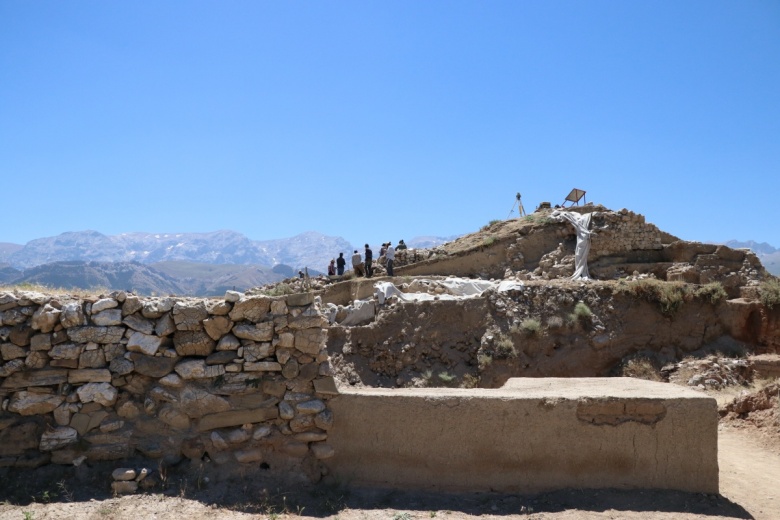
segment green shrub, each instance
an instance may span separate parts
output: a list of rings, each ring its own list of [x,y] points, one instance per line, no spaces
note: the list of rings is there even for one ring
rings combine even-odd
[[[495,348],[494,352],[497,359],[517,358],[517,351],[513,341],[509,338],[505,336],[500,336],[498,340],[495,343]]]
[[[496,242],[496,238],[492,236],[488,236],[490,237],[485,237],[482,242],[482,246],[484,247],[488,247],[492,245]]]
[[[483,226],[482,225],[481,231],[485,231],[492,227],[494,225],[503,221],[499,220],[500,219],[493,219],[487,224]]]
[[[559,316],[551,316],[547,321],[547,328],[552,329],[558,329],[562,328],[564,324],[564,319]]]
[[[541,328],[541,323],[538,319],[532,318],[527,318],[520,323],[520,329],[528,336],[535,336],[540,332]]]
[[[482,353],[484,354],[478,354],[477,359],[480,370],[483,370],[492,364],[493,358],[491,355]]]
[[[760,300],[768,309],[772,309],[776,305],[780,305],[780,278],[773,277],[762,282],[759,288],[759,294]]]
[[[580,301],[575,306],[573,312],[570,317],[572,322],[579,321],[583,323],[589,323],[592,319],[592,312],[588,306],[584,302]]]
[[[616,288],[616,292],[626,292],[634,295],[652,303],[658,303],[663,314],[670,316],[676,313],[681,307],[684,302],[692,297],[692,290],[688,285],[682,282],[668,282],[647,278],[618,284]]]
[[[727,297],[727,293],[720,282],[711,282],[711,283],[698,287],[694,292],[694,296],[705,299],[709,299],[712,304],[716,304]]]

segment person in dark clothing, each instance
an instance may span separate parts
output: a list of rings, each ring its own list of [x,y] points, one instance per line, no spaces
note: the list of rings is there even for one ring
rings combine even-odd
[[[344,274],[345,267],[346,263],[346,261],[343,256],[343,252],[338,255],[339,256],[336,261],[337,269],[337,274],[340,276]]]
[[[370,249],[368,244],[365,244],[365,248],[364,259],[365,263],[366,277],[369,278],[373,275],[373,268],[372,264],[373,254],[371,249]]]

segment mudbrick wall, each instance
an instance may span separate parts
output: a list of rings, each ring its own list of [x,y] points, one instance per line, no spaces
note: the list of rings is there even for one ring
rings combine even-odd
[[[247,296],[229,291],[223,300],[197,300],[171,297],[143,299],[120,291],[98,299],[80,299],[29,292],[0,293],[0,403],[0,467],[36,467],[48,463],[77,464],[82,461],[119,460],[140,456],[169,463],[206,457],[220,464],[255,462],[273,467],[294,467],[316,480],[322,468],[320,461],[334,454],[326,439],[333,420],[327,400],[337,392],[325,351],[328,321],[320,314],[318,301],[310,292],[283,297]]]

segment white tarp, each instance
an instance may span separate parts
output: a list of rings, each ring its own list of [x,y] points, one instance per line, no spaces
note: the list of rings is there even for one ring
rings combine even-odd
[[[383,304],[385,300],[391,296],[396,296],[403,301],[425,301],[437,299],[442,300],[454,300],[477,297],[489,289],[495,289],[500,292],[517,289],[523,287],[523,282],[512,280],[505,280],[500,282],[449,277],[444,280],[438,280],[433,282],[449,291],[445,294],[433,294],[417,292],[404,293],[391,282],[383,281],[375,284],[375,294],[379,303]]]
[[[570,222],[574,227],[576,231],[577,240],[575,252],[575,271],[571,279],[574,280],[590,280],[587,262],[588,255],[591,243],[591,231],[589,230],[592,212],[582,215],[578,213],[556,210],[552,213],[552,217],[559,220],[564,219]]]

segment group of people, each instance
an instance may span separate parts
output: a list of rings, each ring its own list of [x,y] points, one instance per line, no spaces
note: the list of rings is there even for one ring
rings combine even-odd
[[[364,276],[367,278],[373,277],[373,252],[369,244],[365,244],[364,256],[361,256],[358,250],[354,250],[351,260],[353,269],[356,276]],[[383,243],[379,253],[380,258],[383,257],[386,261],[387,276],[394,276],[394,267],[396,250],[404,250],[408,248],[402,239],[394,248],[391,242]],[[332,259],[328,267],[328,275],[332,276],[336,275],[340,276],[344,274],[346,263],[343,253],[339,253],[339,258]]]

